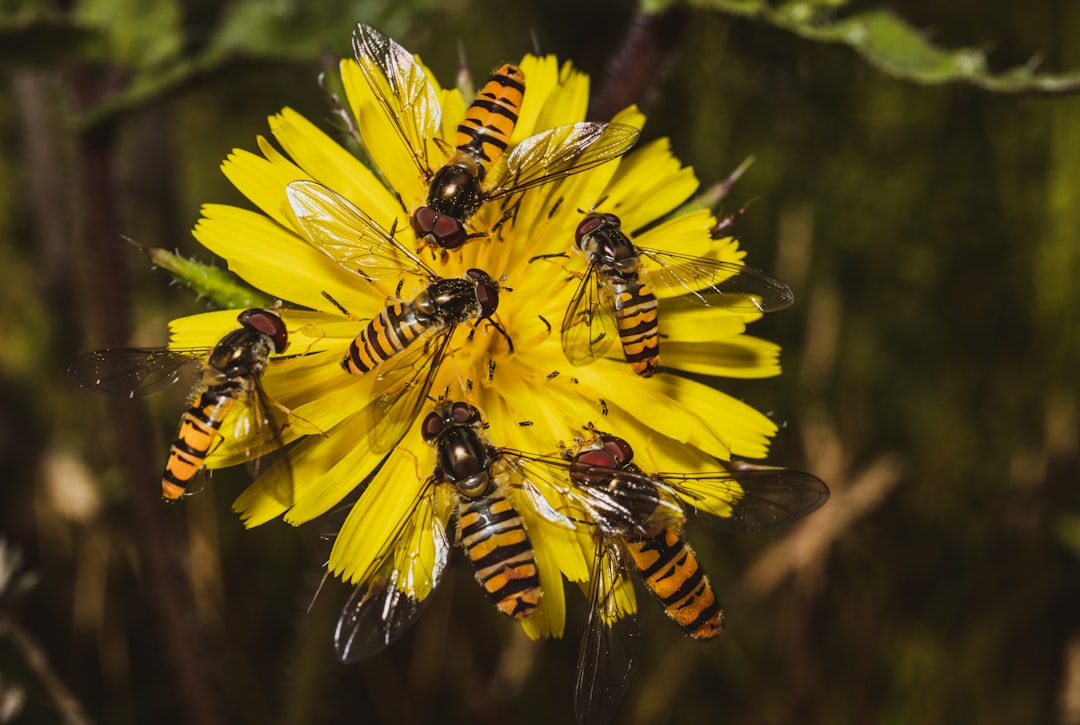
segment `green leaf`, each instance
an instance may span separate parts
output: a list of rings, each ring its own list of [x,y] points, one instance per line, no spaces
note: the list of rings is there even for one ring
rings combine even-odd
[[[761,0],[695,0],[693,4],[699,7],[742,17],[756,18],[809,40],[848,45],[870,64],[887,74],[921,84],[966,83],[994,92],[1007,93],[1066,93],[1080,91],[1080,71],[1064,74],[1037,74],[1033,65],[1023,66],[997,73],[991,72],[985,52],[974,48],[942,49],[929,42],[924,35],[888,10],[876,9],[844,15],[836,9],[847,4],[844,0],[813,0],[785,3],[775,7]]]
[[[226,270],[185,258],[163,249],[143,246],[129,239],[128,241],[145,253],[156,266],[169,272],[173,278],[196,293],[199,297],[208,299],[213,305],[223,309],[265,308],[273,305],[273,299],[238,280],[236,276]]]

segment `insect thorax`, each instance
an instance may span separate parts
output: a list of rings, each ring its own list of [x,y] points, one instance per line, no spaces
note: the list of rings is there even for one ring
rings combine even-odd
[[[481,203],[480,181],[482,176],[482,170],[471,156],[459,152],[448,164],[437,171],[430,185],[427,202],[428,206],[437,212],[463,221],[476,212]]]

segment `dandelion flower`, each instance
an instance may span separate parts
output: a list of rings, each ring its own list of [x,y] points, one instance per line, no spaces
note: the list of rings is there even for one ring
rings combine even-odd
[[[593,425],[632,441],[653,470],[715,471],[719,459],[764,457],[776,425],[762,413],[697,379],[701,376],[750,378],[778,375],[778,346],[744,333],[759,313],[669,302],[659,291],[662,367],[649,379],[636,374],[617,351],[581,366],[568,363],[558,329],[587,264],[574,245],[583,210],[617,214],[637,245],[739,265],[744,254],[733,239],[711,239],[715,220],[706,210],[670,216],[698,187],[692,171],[675,160],[666,141],[660,139],[608,164],[482,206],[467,224],[476,238],[448,254],[419,250],[442,278],[458,278],[471,269],[485,270],[502,288],[493,323],[459,324],[431,375],[430,396],[469,402],[483,412],[492,446],[549,454]],[[341,265],[317,247],[289,204],[288,189],[295,182],[313,182],[341,197],[412,250],[420,246],[410,228],[410,212],[425,200],[427,187],[355,60],[340,64],[349,106],[375,172],[301,115],[287,108],[269,119],[275,145],[260,136],[257,153],[235,150],[222,165],[225,174],[259,211],[206,204],[193,235],[249,284],[286,302],[279,312],[288,326],[291,356],[274,360],[262,380],[267,394],[290,414],[282,436],[290,447],[291,486],[283,490],[280,471],[266,471],[233,505],[249,526],[280,517],[295,525],[315,519],[360,492],[334,542],[328,568],[352,583],[370,578],[406,519],[423,516],[445,527],[453,510],[444,494],[417,501],[434,469],[434,453],[419,432],[432,403],[413,411],[394,407],[387,416],[412,416],[383,422],[403,434],[388,441],[372,423],[384,382],[379,374],[349,375],[340,365],[354,339],[391,299],[412,300],[429,281],[417,278],[370,279]],[[531,637],[562,635],[565,615],[561,575],[580,583],[588,578],[594,543],[587,532],[559,526],[527,502],[515,501],[533,544],[544,593],[537,613],[521,623]],[[510,145],[548,128],[584,120],[588,94],[588,78],[552,57],[526,56],[519,65],[528,85]],[[452,152],[454,132],[467,107],[459,91],[441,88],[425,70],[441,109],[440,123],[426,148],[435,166]],[[234,310],[180,318],[171,324],[173,347],[203,347],[235,325]],[[402,576],[431,572],[439,555],[430,531],[413,528],[403,546]],[[243,443],[226,440],[206,461],[209,469],[243,461]],[[419,602],[429,595],[430,577],[417,576],[409,593]],[[612,121],[640,128],[645,118],[630,108]],[[722,516],[726,501],[698,502]]]

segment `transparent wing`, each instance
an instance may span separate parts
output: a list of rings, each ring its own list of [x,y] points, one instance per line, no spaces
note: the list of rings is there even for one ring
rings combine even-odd
[[[457,325],[444,330],[433,330],[417,339],[407,348],[382,364],[371,373],[379,377],[373,392],[373,400],[369,407],[373,445],[378,448],[388,450],[398,442],[414,424],[421,409],[426,403],[436,376],[446,356],[449,344]]]
[[[258,478],[261,472],[272,468],[276,471],[271,482],[273,495],[281,502],[291,505],[293,501],[293,478],[292,469],[282,435],[284,423],[280,421],[284,414],[277,415],[264,390],[260,378],[252,380],[252,389],[244,399],[232,426],[233,439],[244,442],[248,470],[253,479]]]
[[[553,128],[530,137],[517,144],[506,158],[506,165],[498,164],[492,170],[489,190],[484,194],[485,200],[500,198],[593,168],[621,156],[635,144],[639,135],[639,129],[621,124],[589,122],[580,122]]]
[[[544,510],[552,512],[544,517],[557,521],[561,518],[579,525],[595,526],[603,533],[618,536],[644,536],[657,521],[666,524],[680,524],[684,519],[683,510],[664,483],[642,476],[634,476],[621,471],[575,463],[567,458],[534,454],[511,449],[498,449],[501,459],[515,472],[519,481],[525,481],[535,496],[543,498],[545,502]],[[571,468],[580,477],[597,480],[611,478],[614,484],[591,486],[575,484],[570,477]]]
[[[721,472],[696,474],[660,473],[643,477],[660,485],[669,487],[708,525],[718,530],[736,532],[752,532],[786,524],[811,513],[821,507],[829,498],[829,489],[823,481],[810,473],[781,468],[761,466],[739,462],[730,465],[730,469]]]
[[[381,279],[398,277],[404,272],[427,277],[434,276],[432,270],[413,252],[404,246],[365,213],[342,196],[322,185],[311,181],[295,181],[287,185],[286,192],[292,209],[311,244],[326,254],[344,268],[367,279]]]
[[[649,263],[645,267],[649,282],[655,291],[669,291],[677,294],[686,295],[685,299],[707,305],[748,312],[770,312],[786,308],[794,302],[794,294],[786,283],[765,272],[737,264],[637,247],[638,254]]]
[[[189,365],[194,369],[196,363],[206,359],[212,349],[208,347],[179,350],[164,348],[123,348],[94,351],[82,355],[69,365],[67,372],[68,378],[83,388],[109,395],[132,398],[152,393],[176,383]]]
[[[561,342],[565,356],[572,365],[584,365],[605,354],[618,337],[618,330],[615,316],[613,295],[602,282],[596,266],[591,264],[580,282],[568,307],[561,326]]]
[[[611,720],[625,693],[641,651],[642,629],[638,608],[645,599],[641,596],[643,589],[635,577],[630,576],[623,561],[621,544],[608,537],[601,537],[596,548],[597,554],[590,581],[585,626],[580,646],[575,686],[575,714],[579,723],[607,723]]]
[[[428,140],[437,136],[441,125],[441,106],[436,93],[424,71],[410,52],[371,26],[359,22],[353,33],[353,49],[361,70],[388,120],[425,179],[430,180],[432,174],[428,156]]]
[[[440,581],[448,560],[450,548],[444,527],[434,512],[434,488],[430,480],[414,506],[399,524],[398,533],[380,554],[380,564],[370,578],[359,583],[342,610],[334,634],[334,646],[339,659],[345,663],[356,663],[376,654],[397,639],[414,624],[422,613],[430,597],[418,598],[416,591],[433,591]],[[427,538],[434,549],[434,563],[430,569],[419,564],[415,546],[419,536]]]

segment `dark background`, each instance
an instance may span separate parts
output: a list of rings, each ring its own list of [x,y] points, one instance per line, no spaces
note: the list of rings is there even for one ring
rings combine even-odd
[[[594,75],[594,88],[630,93],[650,114],[644,137],[670,136],[676,153],[708,184],[723,179],[749,155],[756,159],[719,209],[730,214],[750,203],[734,227],[753,266],[774,271],[796,289],[797,306],[754,325],[753,333],[782,343],[785,374],[779,379],[722,385],[783,423],[768,462],[814,471],[833,487],[831,503],[789,534],[726,538],[692,523],[686,532],[726,602],[727,632],[718,642],[690,643],[654,608],[648,613],[645,651],[619,719],[627,722],[1080,723],[1080,420],[1078,416],[1080,345],[1080,102],[1071,96],[994,91],[964,83],[929,84],[885,73],[845,46],[805,39],[760,18],[740,18],[705,7],[680,8],[643,29],[671,42],[653,67],[639,45],[614,75],[612,62],[633,32],[635,3],[461,1],[439,11],[425,4],[245,2],[149,3],[102,0],[62,5],[0,1],[0,145],[0,532],[24,557],[0,590],[0,722],[10,702],[17,722],[58,722],[62,712],[101,722],[566,722],[570,717],[582,598],[573,596],[566,639],[533,644],[488,605],[458,561],[414,632],[367,664],[343,668],[333,657],[330,632],[348,588],[328,581],[309,612],[329,549],[329,523],[244,529],[228,507],[247,482],[244,470],[219,472],[200,494],[172,507],[156,501],[158,475],[181,408],[184,390],[133,403],[87,395],[64,380],[65,365],[80,351],[111,345],[164,345],[168,319],[207,308],[120,239],[119,234],[211,261],[188,235],[202,202],[246,203],[216,169],[232,147],[252,149],[268,115],[289,104],[328,129],[330,113],[315,81],[320,68],[345,53],[355,20],[374,22],[415,52],[450,86],[461,44],[476,76],[539,45]],[[1069,0],[921,2],[894,3],[892,10],[938,46],[982,48],[994,73],[1040,58],[1040,73],[1080,70],[1080,13]],[[630,70],[664,71],[642,89],[629,84]]]

